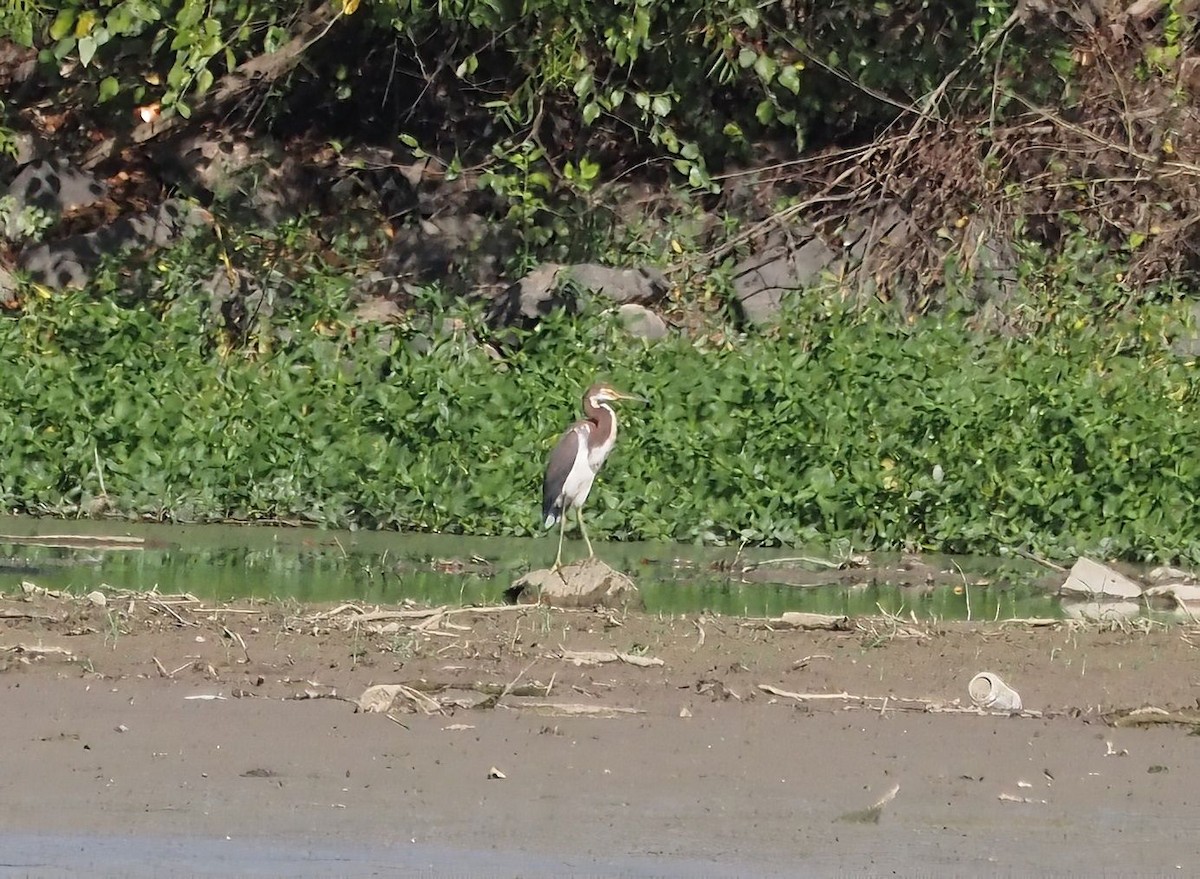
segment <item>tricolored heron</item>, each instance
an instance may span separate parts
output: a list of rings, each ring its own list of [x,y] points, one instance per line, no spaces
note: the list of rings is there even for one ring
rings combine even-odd
[[[617,390],[607,383],[601,381],[589,388],[583,396],[582,406],[585,417],[571,425],[562,436],[550,454],[543,482],[543,507],[544,527],[548,529],[558,522],[560,531],[555,569],[560,568],[566,516],[571,507],[575,509],[580,530],[588,549],[589,557],[595,556],[583,522],[582,507],[589,494],[596,476],[615,444],[617,436],[617,417],[609,404],[621,400],[649,401]]]

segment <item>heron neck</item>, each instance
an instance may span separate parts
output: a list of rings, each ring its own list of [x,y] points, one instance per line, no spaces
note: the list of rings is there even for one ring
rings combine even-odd
[[[583,409],[588,419],[594,423],[595,427],[590,438],[590,444],[596,446],[603,446],[609,439],[615,435],[617,428],[617,419],[614,411],[607,403],[593,404],[591,400],[585,400]]]

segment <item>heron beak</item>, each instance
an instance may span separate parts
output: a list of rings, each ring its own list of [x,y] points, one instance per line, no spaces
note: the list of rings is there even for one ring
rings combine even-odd
[[[650,406],[650,400],[642,397],[618,391],[613,391],[614,395],[619,399],[629,401],[639,402]]]

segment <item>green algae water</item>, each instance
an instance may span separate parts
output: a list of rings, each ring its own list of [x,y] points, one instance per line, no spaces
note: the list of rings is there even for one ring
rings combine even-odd
[[[209,600],[256,598],[317,603],[350,601],[386,605],[410,600],[423,604],[492,604],[504,601],[504,591],[527,570],[547,565],[553,558],[556,538],[512,539],[234,525],[177,525],[0,517],[0,593],[19,591],[22,582],[79,593],[118,590],[188,593]],[[793,549],[740,551],[735,548],[670,544],[597,542],[597,553],[605,562],[629,574],[640,587],[649,613],[677,614],[707,612],[737,616],[763,616],[795,611],[858,615],[896,614],[919,619],[1003,619],[1062,615],[1041,567],[1022,560],[872,557],[868,567],[835,571],[820,558],[803,558]],[[582,543],[569,543],[563,557],[570,560],[583,552]]]

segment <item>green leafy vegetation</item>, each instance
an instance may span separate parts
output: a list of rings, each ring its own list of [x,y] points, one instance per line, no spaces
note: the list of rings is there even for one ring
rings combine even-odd
[[[1106,304],[1122,302],[1114,271],[1082,282],[1042,265],[1036,276],[1060,306],[1033,335],[1019,339],[970,331],[967,315],[922,319],[908,325],[810,293],[780,330],[741,336],[678,336],[652,346],[624,335],[610,316],[553,314],[499,362],[461,332],[416,345],[417,327],[354,324],[343,318],[348,288],[339,274],[314,260],[280,303],[268,328],[274,344],[230,348],[200,282],[213,255],[185,245],[161,255],[152,269],[119,275],[123,292],[97,299],[79,293],[31,297],[22,313],[0,319],[0,435],[7,453],[0,465],[0,500],[8,509],[38,513],[110,513],[186,520],[288,518],[330,525],[507,535],[536,534],[538,490],[545,453],[577,412],[579,391],[600,376],[652,399],[652,407],[625,407],[621,440],[588,505],[595,532],[615,538],[782,544],[848,541],[861,548],[909,547],[977,553],[1022,546],[1057,555],[1092,549],[1126,557],[1200,559],[1198,383],[1193,365],[1166,350],[1177,306],[1169,295],[1130,318],[1112,317]],[[152,279],[157,292],[151,305],[137,292]],[[114,269],[99,284],[118,287]]]
[[[254,0],[63,0],[9,3],[0,18],[25,78],[0,107],[0,158],[17,156],[26,125],[110,176],[149,184],[115,189],[112,217],[170,190],[212,206],[224,244],[194,242],[104,269],[84,291],[53,293],[25,282],[1,319],[0,503],[23,512],[183,519],[295,519],[331,525],[510,535],[532,534],[544,454],[577,411],[579,390],[600,376],[655,400],[650,409],[627,409],[622,444],[588,506],[597,531],[614,537],[778,544],[826,542],[978,552],[1021,546],[1060,556],[1087,549],[1125,557],[1199,560],[1194,369],[1167,346],[1186,307],[1177,292],[1195,274],[1193,118],[1194,26],[1175,1],[1136,42],[1058,14],[977,0],[760,4],[757,0],[319,1],[290,7]],[[445,289],[391,291],[399,322],[380,325],[351,319],[352,275],[313,254],[337,250],[339,266],[381,264],[385,239],[442,213],[504,232],[499,280],[513,280],[543,260],[673,264],[671,303],[691,330],[650,347],[623,334],[609,314],[553,315],[494,359],[479,344],[478,303],[452,306],[470,331],[432,332],[448,311]],[[228,187],[254,184],[165,171],[174,135],[205,132],[265,134],[328,184],[358,161],[364,187],[379,195],[378,175],[414,192],[352,221],[330,185],[324,228],[237,229]],[[809,230],[835,251],[897,210],[908,221],[893,247],[922,259],[876,263],[835,291],[806,290],[779,329],[746,334],[720,322],[732,264],[773,237]],[[0,256],[110,221],[109,213],[55,219],[13,199],[0,202]],[[1020,290],[971,282],[992,272],[1020,275]],[[867,276],[880,299],[911,292],[913,301],[863,305]],[[207,286],[223,263],[233,290],[225,301]],[[1004,319],[990,323],[972,311],[985,298]],[[380,163],[345,149],[379,145]]]

